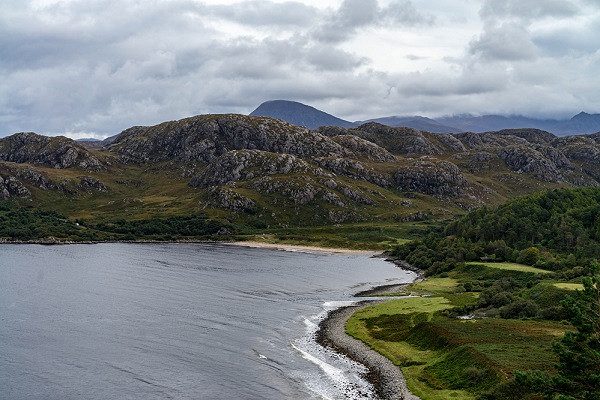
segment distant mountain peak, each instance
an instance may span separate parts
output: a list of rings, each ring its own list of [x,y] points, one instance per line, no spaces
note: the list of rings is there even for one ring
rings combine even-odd
[[[576,115],[570,119],[572,120],[585,119],[593,116],[592,115],[586,112],[582,111]]]
[[[274,118],[282,120],[294,125],[301,126],[311,129],[316,129],[322,126],[328,126],[349,127],[353,126],[353,123],[339,118],[308,105],[299,102],[286,100],[271,100],[263,103],[249,115],[254,116],[261,116]]]

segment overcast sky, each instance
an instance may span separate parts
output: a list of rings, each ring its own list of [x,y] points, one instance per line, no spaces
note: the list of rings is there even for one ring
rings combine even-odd
[[[265,99],[289,99],[304,102],[344,118],[354,120],[393,115],[439,116],[460,113],[494,113],[563,118],[581,111],[600,112],[600,0],[197,0],[0,0],[0,137],[20,130],[85,137],[113,135],[132,125],[146,125],[203,113],[249,113]]]

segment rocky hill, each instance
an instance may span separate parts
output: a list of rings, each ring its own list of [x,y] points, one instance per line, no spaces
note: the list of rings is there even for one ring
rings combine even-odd
[[[201,212],[239,226],[278,227],[369,221],[408,221],[447,216],[482,204],[497,203],[514,196],[553,187],[600,185],[600,135],[561,137],[536,129],[517,129],[480,133],[437,134],[408,128],[395,128],[372,122],[355,127],[321,127],[311,130],[271,118],[239,115],[203,115],[146,127],[132,127],[102,143],[102,148],[86,148],[69,139],[45,137],[31,133],[20,133],[0,140],[0,197],[57,210],[76,218],[98,220],[131,219],[159,215],[185,215]]]
[[[0,160],[21,163],[26,163],[37,164],[62,169],[75,167],[88,170],[99,170],[103,168],[102,163],[85,148],[76,142],[65,137],[48,137],[29,132],[17,133],[8,137],[0,139]]]

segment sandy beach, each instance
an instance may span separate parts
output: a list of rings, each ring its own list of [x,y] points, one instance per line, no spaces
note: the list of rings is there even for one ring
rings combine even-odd
[[[245,247],[270,249],[295,252],[316,253],[352,254],[356,254],[374,256],[381,254],[381,251],[365,250],[358,250],[338,248],[328,248],[315,246],[295,245],[280,243],[270,243],[254,241],[238,241],[236,242],[228,242],[228,244]]]

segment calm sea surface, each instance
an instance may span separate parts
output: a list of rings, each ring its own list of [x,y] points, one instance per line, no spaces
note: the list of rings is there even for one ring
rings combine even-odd
[[[328,310],[350,301],[353,293],[379,284],[411,281],[415,276],[380,259],[359,255],[310,254],[219,245],[166,245],[103,244],[63,246],[0,245],[0,399],[349,399],[374,398],[372,389],[361,377],[362,367],[317,345],[313,336],[319,322]]]

